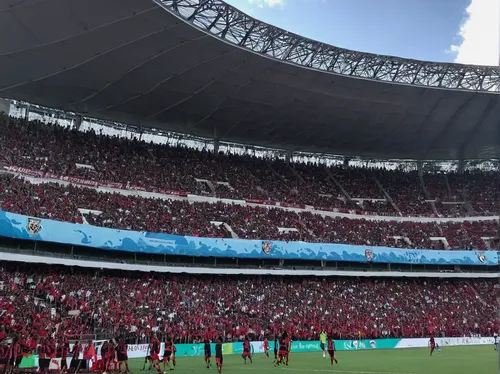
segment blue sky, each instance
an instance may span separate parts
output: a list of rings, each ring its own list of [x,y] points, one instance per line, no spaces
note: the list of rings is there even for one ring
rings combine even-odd
[[[500,44],[500,0],[265,0],[225,0],[230,4],[258,19],[304,36],[341,47],[374,53],[394,55],[418,59],[488,65],[498,65]]]

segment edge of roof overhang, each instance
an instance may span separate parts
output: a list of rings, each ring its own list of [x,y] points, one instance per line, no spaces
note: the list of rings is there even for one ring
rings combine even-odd
[[[226,3],[222,0],[213,0],[223,4],[230,9],[242,15],[250,22],[254,22],[269,27],[282,33],[323,47],[331,48],[343,53],[368,57],[383,60],[387,62],[395,62],[411,64],[417,64],[421,66],[428,65],[438,66],[444,69],[452,69],[458,72],[468,68],[470,73],[474,70],[481,70],[495,72],[496,74],[489,75],[499,80],[496,84],[496,90],[471,89],[460,87],[448,87],[440,85],[421,84],[387,80],[372,78],[350,74],[344,74],[333,71],[303,65],[296,62],[280,59],[244,46],[239,45],[217,35],[197,25],[193,22],[171,8],[163,2],[168,0],[151,0],[170,14],[190,26],[235,48],[250,52],[264,58],[297,67],[341,77],[361,80],[378,83],[382,83],[403,86],[433,89],[451,91],[458,91],[472,93],[497,94],[500,95],[500,66],[466,65],[468,64],[438,62],[404,58],[396,56],[386,55],[382,55],[340,48],[305,37],[266,23],[255,18]],[[207,2],[211,0],[197,0],[200,2]],[[169,0],[177,2],[180,0]]]

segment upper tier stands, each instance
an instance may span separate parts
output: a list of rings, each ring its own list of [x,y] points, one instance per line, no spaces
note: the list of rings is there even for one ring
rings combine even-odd
[[[273,207],[255,207],[235,204],[198,202],[124,195],[123,189],[116,193],[98,192],[95,188],[49,183],[32,184],[23,179],[6,174],[0,174],[0,209],[21,214],[76,223],[88,223],[99,226],[140,231],[162,232],[185,235],[211,237],[238,237],[243,239],[300,240],[312,242],[323,242],[408,248],[441,249],[445,248],[485,250],[498,248],[498,237],[499,227],[497,221],[451,222],[404,222],[340,218],[325,216],[308,211],[295,212]]]
[[[286,330],[296,339],[317,339],[322,328],[336,338],[350,338],[360,335],[366,338],[391,337],[425,337],[431,335],[462,336],[472,334],[491,335],[500,328],[494,307],[496,303],[495,280],[391,279],[317,278],[168,275],[155,275],[151,273],[135,273],[101,272],[96,269],[67,268],[50,266],[37,267],[2,262],[0,274],[0,311],[0,325],[4,326],[7,334],[19,332],[36,336],[46,336],[56,332],[72,336],[94,332],[96,328],[108,335],[120,334],[146,337],[155,326],[184,343],[207,335],[214,337],[222,334],[229,339],[238,339],[248,333],[261,340],[264,335]],[[55,314],[48,313],[54,307]]]
[[[36,122],[25,125],[18,120],[2,115],[0,119],[0,163],[68,176],[78,177],[96,181],[109,181],[151,190],[159,189],[236,199],[250,199],[269,200],[294,204],[299,206],[310,205],[318,208],[365,211],[385,215],[424,216],[455,216],[494,215],[500,213],[500,192],[498,175],[482,174],[426,174],[420,178],[416,173],[397,171],[320,166],[309,164],[287,164],[283,161],[271,161],[247,156],[219,155],[182,148],[102,136],[91,132],[82,133]]]

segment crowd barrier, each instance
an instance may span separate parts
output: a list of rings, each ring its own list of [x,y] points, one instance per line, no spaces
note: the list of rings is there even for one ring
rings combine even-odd
[[[190,237],[160,233],[140,232],[105,228],[87,225],[75,224],[31,217],[0,211],[0,236],[22,239],[51,242],[113,250],[160,254],[211,257],[297,259],[310,260],[391,263],[445,265],[477,265],[498,266],[499,251],[468,251],[412,250],[383,247],[361,246],[338,244],[232,239]]]
[[[423,338],[401,339],[390,338],[386,339],[358,340],[335,340],[336,351],[352,351],[365,350],[388,349],[421,348],[428,346],[429,338]],[[453,346],[494,345],[494,337],[460,337],[446,338],[436,338],[437,344],[442,348]],[[177,352],[175,357],[196,357],[204,355],[204,344],[176,344]],[[320,352],[321,350],[319,341],[293,341],[291,348],[291,353],[308,352]],[[128,355],[129,359],[138,358],[144,358],[149,352],[148,344],[141,344],[137,345],[128,345]],[[240,343],[227,343],[223,344],[223,354],[227,355],[234,354],[238,355],[242,353],[244,346]],[[33,368],[38,367],[38,355],[33,355],[22,359],[21,368]],[[253,354],[259,354],[264,352],[264,341],[255,341],[251,342]],[[51,369],[56,370],[60,368],[61,358],[51,360]],[[274,347],[274,341],[269,342],[270,353],[273,353]],[[212,343],[212,352],[215,352],[215,345]],[[97,353],[99,354],[100,347],[97,347]],[[66,363],[70,364],[70,359],[68,358]],[[163,342],[160,350],[163,352]]]

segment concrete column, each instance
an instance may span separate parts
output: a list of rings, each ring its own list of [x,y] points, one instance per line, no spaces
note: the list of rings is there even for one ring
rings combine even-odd
[[[78,132],[80,130],[83,120],[83,119],[82,115],[77,115],[75,119],[75,126]]]
[[[26,123],[26,125],[29,121],[30,108],[30,104],[28,104],[30,103],[26,104],[25,110],[25,114],[24,119]]]
[[[215,137],[213,142],[214,148],[214,154],[217,155],[219,151],[219,146],[220,142],[218,137]]]
[[[423,162],[421,161],[417,161],[417,166],[418,176],[423,176]]]
[[[10,105],[11,105],[9,100],[4,99],[0,99],[0,113],[4,112],[5,113],[8,115],[10,112]]]
[[[465,170],[465,162],[462,158],[460,161],[459,159],[458,168],[458,172],[460,175],[464,174]]]
[[[285,157],[285,161],[287,165],[291,163],[293,155],[293,152],[290,150],[286,150]]]

